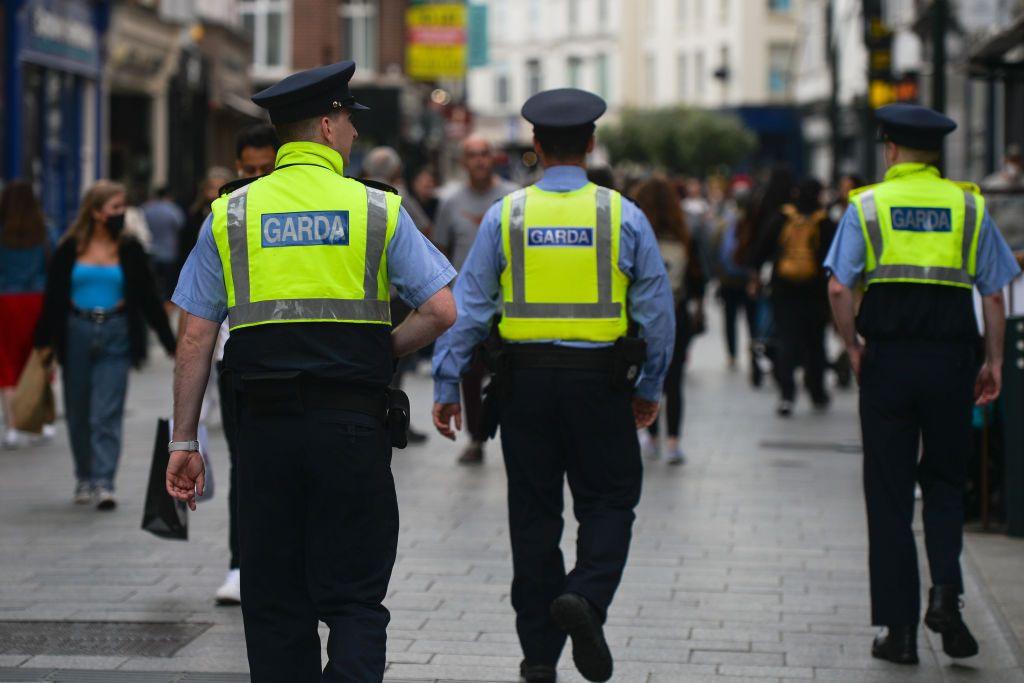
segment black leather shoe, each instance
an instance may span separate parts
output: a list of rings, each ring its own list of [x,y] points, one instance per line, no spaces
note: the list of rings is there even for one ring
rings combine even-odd
[[[596,611],[584,597],[575,593],[565,593],[554,600],[551,606],[551,616],[557,626],[567,632],[573,643],[573,660],[580,674],[589,681],[602,682],[610,679],[613,671],[613,660],[603,633],[601,621]]]
[[[911,626],[889,626],[885,632],[876,636],[872,646],[872,654],[874,658],[886,660],[898,664],[919,664],[917,649],[917,625]]]
[[[964,658],[977,655],[980,647],[961,617],[959,591],[955,586],[936,586],[930,589],[929,604],[925,618],[925,624],[932,631],[941,635],[944,653],[953,658]]]
[[[527,683],[556,683],[556,671],[553,666],[538,664],[530,664],[523,660],[520,666],[520,677]]]

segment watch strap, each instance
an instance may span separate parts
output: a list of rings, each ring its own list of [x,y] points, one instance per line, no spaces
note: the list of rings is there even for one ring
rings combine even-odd
[[[198,440],[189,440],[187,441],[170,441],[168,444],[168,452],[171,453],[177,451],[200,452],[200,444]]]

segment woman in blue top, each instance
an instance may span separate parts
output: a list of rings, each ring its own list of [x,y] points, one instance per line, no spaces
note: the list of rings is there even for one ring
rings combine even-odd
[[[11,406],[11,398],[31,351],[34,332],[41,312],[46,274],[46,261],[50,251],[43,212],[30,184],[24,181],[13,181],[6,186],[0,196],[0,321],[4,321],[0,328],[0,392],[6,428],[3,439],[3,447],[14,448],[25,443],[26,437],[14,428]]]
[[[75,221],[55,251],[49,273],[42,317],[36,333],[36,347],[52,346],[63,368],[65,407],[77,481],[74,502],[84,505],[96,500],[98,509],[109,510],[117,506],[112,492],[121,448],[122,421],[129,368],[144,361],[146,348],[145,322],[152,326],[169,354],[173,354],[175,343],[144,249],[135,239],[124,234],[125,188],[117,183],[101,180],[87,191]]]

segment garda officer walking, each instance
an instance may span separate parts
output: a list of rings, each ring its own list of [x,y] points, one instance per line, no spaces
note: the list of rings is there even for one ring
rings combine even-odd
[[[650,224],[639,209],[616,192],[588,183],[584,163],[594,144],[594,123],[607,108],[602,98],[578,89],[560,89],[540,93],[526,101],[521,113],[534,127],[534,147],[546,171],[537,184],[510,194],[487,211],[455,288],[459,321],[434,347],[435,427],[449,439],[460,426],[459,379],[470,367],[474,348],[488,336],[494,315],[500,314],[499,332],[504,344],[487,399],[487,412],[499,401],[502,445],[508,477],[509,518],[514,570],[511,598],[524,657],[520,673],[526,681],[551,682],[568,632],[576,666],[589,681],[610,679],[613,662],[601,628],[624,568],[641,487],[642,469],[636,430],[654,421],[673,346],[674,324],[671,289]],[[559,545],[563,524],[563,481],[566,475],[573,495],[575,515],[579,523],[576,566],[567,576]],[[627,337],[630,318],[639,326],[640,338]]]
[[[872,623],[886,628],[873,642],[872,656],[902,664],[918,663],[916,639],[920,613],[920,587],[913,531],[915,480],[923,490],[923,522],[932,583],[924,622],[929,629],[941,634],[944,652],[951,657],[968,657],[978,653],[978,645],[962,619],[959,602],[963,589],[960,562],[964,513],[962,499],[971,440],[972,404],[984,405],[996,399],[1000,393],[1005,319],[1001,289],[1020,272],[1012,254],[985,209],[985,202],[976,185],[943,179],[938,168],[943,140],[957,125],[944,115],[921,106],[897,104],[877,110],[888,168],[884,182],[854,191],[825,264],[832,274],[829,291],[836,322],[860,381],[860,411],[864,451],[864,485],[868,520]],[[977,363],[978,335],[972,296],[974,286],[981,292],[985,331],[985,360],[979,372]],[[867,289],[855,322],[852,290],[862,273]]]
[[[390,464],[391,444],[402,445],[409,407],[387,391],[395,359],[427,344],[454,322],[455,306],[447,287],[455,271],[413,224],[397,196],[342,176],[356,133],[351,113],[363,109],[347,91],[355,65],[348,61],[295,74],[256,95],[252,100],[268,110],[282,142],[272,174],[244,183],[218,199],[183,270],[173,301],[186,312],[175,374],[175,424],[166,484],[171,495],[194,506],[195,492],[204,488],[204,470],[195,439],[198,414],[219,324],[227,316],[231,332],[223,363],[235,386],[239,462],[242,606],[251,674],[253,683],[291,681],[379,681],[383,678],[388,611],[382,606],[396,554],[398,512]],[[397,329],[390,326],[388,295],[392,284],[415,311]],[[327,669],[321,672],[318,620],[330,626]]]

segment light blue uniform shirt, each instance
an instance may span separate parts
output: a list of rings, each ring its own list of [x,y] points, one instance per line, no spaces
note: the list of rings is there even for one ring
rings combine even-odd
[[[1021,271],[1011,250],[986,210],[983,217],[978,244],[975,284],[982,296],[988,296],[999,291],[1015,278]],[[841,220],[823,266],[844,285],[852,288],[860,278],[865,269],[866,247],[856,205],[850,204]]]
[[[390,283],[396,288],[400,297],[413,308],[417,308],[455,278],[456,271],[447,260],[416,227],[406,210],[402,207],[394,234],[387,248],[387,266]],[[212,213],[203,224],[196,243],[181,272],[172,302],[193,315],[217,322],[223,321],[227,315],[227,297],[222,265],[212,232]]]
[[[500,275],[506,266],[502,245],[501,218],[501,201],[487,211],[454,289],[458,310],[458,321],[436,342],[433,363],[433,373],[435,381],[435,401],[442,403],[460,403],[459,380],[469,366],[475,349],[489,334],[493,318],[501,309]],[[622,205],[619,268],[630,280],[628,299],[630,317],[640,326],[640,335],[647,343],[647,357],[636,392],[642,399],[659,401],[674,345],[675,325],[672,292],[652,228],[646,217],[636,205],[624,198]],[[575,166],[556,166],[547,169],[536,187],[549,192],[571,192],[588,184],[585,170]],[[546,343],[585,348],[604,347],[611,345],[576,341],[540,340]]]

